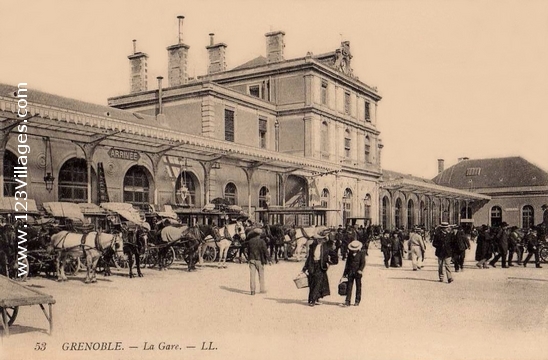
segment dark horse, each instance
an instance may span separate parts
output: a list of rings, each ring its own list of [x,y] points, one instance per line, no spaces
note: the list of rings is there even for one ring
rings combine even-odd
[[[270,257],[275,259],[275,263],[278,263],[278,258],[280,250],[284,246],[284,242],[285,230],[282,224],[275,224],[271,225],[265,224],[263,228],[266,236],[266,241],[268,249],[269,249]]]
[[[221,238],[217,228],[209,225],[198,225],[190,227],[184,226],[180,227],[172,226],[165,226],[160,232],[160,237],[156,239],[161,242],[160,243],[158,254],[160,271],[164,269],[164,262],[169,246],[176,246],[183,247],[186,260],[187,258],[188,271],[195,271],[196,269],[195,263],[198,257],[198,250],[200,246],[209,235],[217,241]]]
[[[17,234],[15,226],[8,224],[4,224],[0,226],[0,273],[10,278],[14,278],[16,273],[18,264],[17,263]]]
[[[133,271],[134,257],[138,277],[143,277],[140,265],[140,255],[145,254],[148,244],[148,240],[149,232],[143,227],[137,226],[134,231],[122,231],[123,245],[123,252],[127,257],[129,272],[129,277],[131,278],[135,277]],[[111,260],[115,254],[114,250],[109,249],[103,255],[105,266],[105,276],[111,275],[110,266]]]

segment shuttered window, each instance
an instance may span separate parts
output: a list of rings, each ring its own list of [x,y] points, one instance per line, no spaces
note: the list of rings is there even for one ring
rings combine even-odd
[[[369,122],[371,121],[370,112],[370,103],[367,101],[365,101],[365,113],[364,111],[365,120]]]
[[[259,143],[260,148],[266,148],[266,142],[267,124],[267,120],[262,118],[260,118],[259,121],[259,139],[260,145]]]

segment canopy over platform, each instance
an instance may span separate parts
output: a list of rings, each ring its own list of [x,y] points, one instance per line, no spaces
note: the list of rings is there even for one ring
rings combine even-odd
[[[380,183],[380,189],[397,190],[410,192],[416,194],[422,194],[432,196],[436,196],[465,201],[489,201],[491,197],[481,194],[458,189],[451,188],[429,183],[406,178],[402,178],[398,179],[392,180],[386,182]]]

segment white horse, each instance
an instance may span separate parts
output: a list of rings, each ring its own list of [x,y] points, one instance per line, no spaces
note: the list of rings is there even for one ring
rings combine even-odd
[[[125,258],[123,251],[123,240],[121,234],[113,234],[93,232],[85,234],[73,233],[66,231],[62,231],[51,236],[51,246],[57,252],[56,265],[56,273],[58,281],[67,281],[64,269],[66,260],[68,259],[69,255],[77,259],[83,255],[86,256],[87,273],[85,283],[96,282],[96,267],[100,257],[106,251],[113,251],[118,257]]]
[[[316,233],[317,229],[316,227],[295,227],[295,234],[294,238],[295,244],[295,249],[294,254],[298,262],[302,260],[302,259],[307,257],[309,248],[313,241],[312,236]]]
[[[212,247],[217,246],[219,249],[219,255],[218,268],[226,268],[226,262],[228,251],[233,241],[235,236],[239,236],[240,241],[244,241],[246,237],[244,227],[241,221],[235,222],[237,223],[229,224],[219,229],[220,239],[216,241],[213,237],[209,236],[205,237],[205,242],[201,245],[200,249],[199,260],[201,265],[203,262],[203,256],[208,246]]]

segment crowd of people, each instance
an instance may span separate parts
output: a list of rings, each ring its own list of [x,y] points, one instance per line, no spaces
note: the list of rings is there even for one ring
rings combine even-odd
[[[336,229],[325,229],[314,234],[302,272],[307,275],[309,287],[308,305],[313,306],[320,305],[323,297],[330,295],[330,290],[327,272],[330,266],[338,264],[340,259],[345,262],[343,277],[349,282],[343,306],[350,306],[353,290],[355,295],[354,305],[358,306],[361,300],[362,278],[370,243],[380,237],[380,248],[386,268],[403,266],[403,259],[410,257],[413,271],[418,271],[422,269],[428,242],[435,248],[435,255],[437,259],[439,281],[452,283],[454,279],[452,273],[464,271],[465,252],[471,249],[471,242],[476,241],[475,261],[477,267],[483,269],[491,267],[496,268],[500,260],[502,269],[514,266],[514,259],[518,265],[526,267],[533,256],[537,268],[541,268],[539,252],[541,240],[546,238],[546,227],[541,225],[526,230],[510,227],[505,223],[491,227],[484,225],[477,229],[469,229],[443,222],[427,235],[423,227],[416,226],[408,231],[400,229],[394,231],[384,230],[379,235],[374,227],[340,226]],[[272,260],[263,242],[255,241],[250,249],[251,294],[255,294],[255,274],[259,273],[261,292],[264,288],[263,265]],[[527,255],[524,260],[525,251]]]

